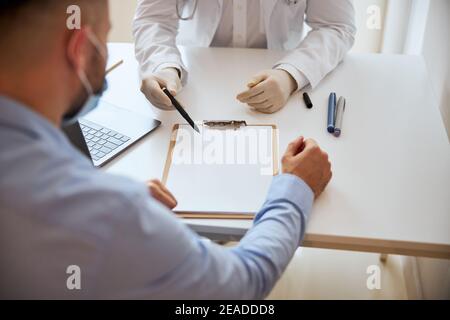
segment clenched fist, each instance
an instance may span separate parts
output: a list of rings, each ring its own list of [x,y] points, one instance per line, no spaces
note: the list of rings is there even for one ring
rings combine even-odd
[[[329,161],[327,153],[321,150],[317,143],[314,140],[301,137],[289,144],[287,150],[282,159],[282,167],[283,173],[287,173],[295,175],[303,180],[312,190],[316,198],[319,197],[331,179],[332,175],[331,164]]]

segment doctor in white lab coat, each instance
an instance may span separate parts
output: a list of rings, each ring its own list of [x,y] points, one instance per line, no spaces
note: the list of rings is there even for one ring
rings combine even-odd
[[[197,46],[204,47],[213,46],[251,48],[264,48],[287,51],[286,56],[280,61],[257,74],[249,81],[245,90],[237,95],[237,99],[259,112],[272,113],[282,108],[292,94],[310,84],[313,88],[331,71],[340,63],[353,44],[356,31],[354,20],[354,8],[351,0],[139,0],[133,27],[136,44],[136,56],[140,64],[142,81],[142,91],[154,106],[164,109],[171,109],[171,102],[160,88],[167,87],[175,96],[187,81],[188,71],[184,65],[177,45]],[[304,22],[312,29],[304,38]]]

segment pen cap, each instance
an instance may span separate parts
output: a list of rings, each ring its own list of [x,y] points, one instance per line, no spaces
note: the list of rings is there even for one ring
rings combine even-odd
[[[303,96],[305,104],[309,110],[310,109],[313,108],[313,105],[311,100],[309,96],[305,91],[303,94]]]

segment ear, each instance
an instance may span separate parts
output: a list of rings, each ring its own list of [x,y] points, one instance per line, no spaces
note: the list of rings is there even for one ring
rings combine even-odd
[[[89,54],[88,48],[89,44],[88,33],[89,32],[88,27],[83,27],[76,30],[70,30],[69,34],[68,34],[66,54],[69,62],[76,71],[81,70],[85,70],[87,66]]]

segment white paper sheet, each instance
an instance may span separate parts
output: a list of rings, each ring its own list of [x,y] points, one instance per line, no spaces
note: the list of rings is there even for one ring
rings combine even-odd
[[[214,129],[200,126],[201,134],[195,132],[187,126],[182,125],[179,129],[172,157],[172,164],[170,168],[166,185],[178,200],[178,205],[175,209],[176,212],[190,213],[253,214],[260,210],[273,177],[274,168],[273,159],[273,128],[269,126],[250,126],[237,129]]]

